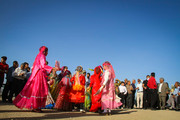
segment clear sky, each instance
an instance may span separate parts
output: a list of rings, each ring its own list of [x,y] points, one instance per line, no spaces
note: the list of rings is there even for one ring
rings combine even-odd
[[[49,65],[54,66],[55,60],[59,60],[62,66],[66,65],[73,73],[77,65],[81,65],[89,72],[88,68],[94,68],[106,61],[110,61],[114,68],[116,73],[116,78],[123,80],[127,78],[130,80],[139,78],[144,80],[146,75],[155,72],[158,83],[160,77],[164,77],[169,84],[174,84],[175,81],[180,81],[180,0],[0,0],[0,56],[7,56],[8,58],[7,62],[11,67],[13,61],[17,60],[20,64],[26,61],[32,65],[40,47],[45,44],[49,49],[49,53],[46,60],[49,61]]]

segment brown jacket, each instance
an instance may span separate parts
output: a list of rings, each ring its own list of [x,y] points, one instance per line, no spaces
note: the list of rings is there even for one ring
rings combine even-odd
[[[128,94],[132,94],[132,90],[134,90],[132,86],[133,85],[126,85],[127,90]]]
[[[163,82],[161,89],[161,93],[159,93],[159,89],[160,83],[158,85],[158,93],[162,95],[162,96],[166,96],[168,91],[168,87],[167,83]]]

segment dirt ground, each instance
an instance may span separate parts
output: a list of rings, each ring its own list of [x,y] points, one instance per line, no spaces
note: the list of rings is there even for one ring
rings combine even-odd
[[[179,120],[180,118],[180,113],[179,111],[163,110],[158,110],[154,111],[148,110],[141,110],[137,109],[127,110],[114,110],[112,115],[110,116],[103,116],[96,113],[86,112],[88,113],[72,112],[62,112],[54,110],[42,110],[45,112],[41,113],[35,113],[25,109],[22,110],[17,108],[12,104],[8,103],[2,103],[0,100],[0,120],[19,120],[23,119],[32,120],[46,120],[51,119],[58,120]]]

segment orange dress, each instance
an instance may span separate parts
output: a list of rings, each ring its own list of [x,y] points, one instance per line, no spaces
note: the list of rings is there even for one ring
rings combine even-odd
[[[71,80],[72,86],[70,92],[70,102],[77,104],[82,103],[84,103],[85,99],[85,77],[81,74],[77,75],[76,73],[71,79],[70,82]]]

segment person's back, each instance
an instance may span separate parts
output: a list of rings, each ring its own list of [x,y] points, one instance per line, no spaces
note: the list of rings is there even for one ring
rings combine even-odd
[[[156,102],[157,104],[157,96],[158,98],[157,90],[157,86],[155,78],[155,73],[153,73],[155,72],[151,73],[151,76],[149,80],[148,81],[147,87],[148,86],[150,90],[151,102],[151,109],[154,110],[155,110],[157,106]]]
[[[147,86],[151,89],[157,89],[157,86],[156,81],[154,76],[151,76],[149,80],[148,81],[148,82]]]

